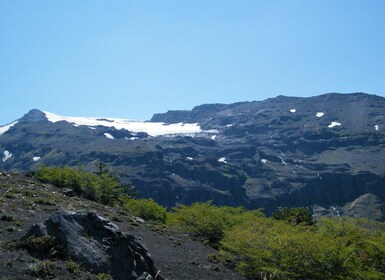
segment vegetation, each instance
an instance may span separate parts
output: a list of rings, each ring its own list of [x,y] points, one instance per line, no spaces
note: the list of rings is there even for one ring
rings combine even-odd
[[[22,248],[27,250],[28,251],[32,254],[42,256],[46,256],[50,254],[52,250],[55,246],[55,238],[51,236],[47,236],[37,237],[31,236],[24,240],[20,241],[16,244],[18,248]]]
[[[249,277],[254,277],[258,275],[265,275],[274,279],[384,279],[385,275],[385,250],[383,230],[384,224],[365,221],[359,221],[352,219],[345,219],[341,221],[337,219],[324,219],[313,227],[303,226],[293,226],[285,222],[266,218],[258,218],[238,225],[229,231],[221,242],[225,250],[232,252],[239,258],[238,270],[243,274]]]
[[[165,223],[169,226],[188,232],[220,249],[221,253],[210,256],[213,263],[222,261],[228,264],[235,264],[238,271],[250,279],[385,279],[385,223],[350,218],[336,219],[323,219],[314,223],[309,208],[282,208],[277,210],[271,218],[265,217],[260,210],[248,211],[240,207],[218,207],[209,202],[197,202],[190,206],[180,205],[167,212],[165,207],[158,205],[153,199],[133,199],[130,194],[132,187],[123,185],[103,166],[95,173],[88,173],[78,169],[43,167],[37,174],[38,178],[44,182],[49,182],[64,188],[70,187],[76,194],[107,204],[123,206],[127,211],[148,221],[159,223]],[[47,251],[54,241],[48,240],[31,239],[25,241],[24,247],[32,251]],[[69,262],[66,269],[74,272],[81,268]],[[11,220],[6,214],[1,220]],[[107,275],[99,275],[104,279]]]
[[[75,194],[83,197],[92,200],[108,205],[113,205],[117,203],[120,195],[131,189],[130,185],[122,185],[117,178],[117,177],[108,171],[102,170],[95,173],[86,172],[80,169],[76,169],[68,167],[51,167],[43,166],[38,170],[37,175],[38,180],[48,183],[51,183],[61,188],[71,188]]]
[[[142,218],[145,220],[153,222],[165,223],[167,215],[167,211],[166,208],[158,204],[152,199],[133,199],[127,195],[123,195],[120,197],[120,201],[127,210],[132,214]]]
[[[194,234],[201,239],[209,241],[212,245],[218,243],[223,237],[225,232],[235,225],[240,223],[244,220],[251,219],[263,215],[259,210],[251,211],[247,211],[241,207],[236,208],[227,206],[219,207],[212,205],[212,202],[197,202],[190,206],[180,205],[172,210],[174,211],[168,214],[168,225],[179,227]]]
[[[51,261],[47,260],[48,261],[42,261],[35,264],[31,264],[28,268],[27,273],[32,276],[41,277],[52,277],[54,276],[54,272],[53,271],[55,268],[55,263]]]
[[[292,208],[288,208],[284,207],[286,208],[280,208],[273,213],[273,218],[277,220],[281,220],[289,222],[292,225],[313,225],[313,219],[312,214],[309,208],[305,207]]]

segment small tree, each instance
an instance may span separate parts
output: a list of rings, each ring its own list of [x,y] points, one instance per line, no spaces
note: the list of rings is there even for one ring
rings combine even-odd
[[[101,174],[105,174],[109,173],[109,170],[107,168],[107,164],[104,163],[100,161],[99,162],[95,164],[95,165],[97,169],[94,173],[99,176],[103,175]]]
[[[292,225],[313,225],[314,223],[312,215],[310,210],[306,207],[290,208],[285,208],[287,207],[283,208],[280,208],[273,213],[273,218],[277,220],[283,220],[288,222]]]

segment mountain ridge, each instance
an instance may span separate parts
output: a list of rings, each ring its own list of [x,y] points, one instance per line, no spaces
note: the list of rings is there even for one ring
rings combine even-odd
[[[145,132],[141,133],[99,125],[89,126],[64,121],[50,122],[45,113],[33,109],[0,136],[0,152],[5,151],[13,155],[0,163],[0,168],[9,171],[25,171],[38,168],[39,164],[81,166],[89,170],[99,160],[109,163],[125,181],[132,181],[144,197],[152,197],[161,204],[172,207],[177,203],[189,204],[195,201],[213,200],[218,205],[243,206],[247,208],[264,208],[267,214],[280,207],[310,206],[318,213],[336,214],[333,207],[348,215],[368,215],[377,209],[376,219],[384,219],[383,207],[385,200],[385,142],[384,138],[385,118],[385,97],[361,93],[345,94],[331,93],[318,96],[305,98],[280,96],[262,101],[240,102],[229,104],[206,104],[195,107],[191,110],[173,111],[154,115],[146,125],[156,122],[163,122],[162,129],[173,124],[179,124],[182,130],[189,124],[197,124],[200,129],[192,133],[159,134],[152,136]],[[100,122],[115,122],[115,118],[99,118]],[[31,159],[40,157],[36,162]]]

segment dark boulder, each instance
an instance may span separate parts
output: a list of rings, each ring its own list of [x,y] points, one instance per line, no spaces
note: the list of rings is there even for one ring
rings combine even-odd
[[[150,255],[140,240],[132,235],[121,231],[117,226],[106,219],[91,212],[57,212],[42,223],[34,225],[23,238],[24,241],[31,237],[42,237],[51,236],[55,238],[55,249],[61,251],[60,254],[82,264],[85,268],[93,273],[106,273],[111,275],[115,279],[161,279],[157,272]]]

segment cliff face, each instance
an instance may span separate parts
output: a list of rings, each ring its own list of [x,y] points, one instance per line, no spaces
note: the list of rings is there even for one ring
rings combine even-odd
[[[42,111],[32,110],[0,136],[0,152],[8,151],[8,158],[0,163],[0,169],[11,171],[25,171],[38,168],[39,164],[82,166],[86,169],[92,169],[95,162],[100,160],[108,163],[125,181],[132,181],[143,197],[152,197],[160,203],[171,207],[178,203],[190,204],[195,201],[211,200],[220,205],[242,205],[248,208],[261,207],[268,213],[281,206],[312,206],[317,213],[328,214],[343,213],[356,216],[368,216],[384,220],[385,181],[385,98],[361,93],[349,94],[332,93],[309,98],[301,98],[280,96],[259,102],[244,102],[227,105],[223,104],[201,105],[190,111],[174,111],[154,115],[151,122],[180,123],[198,123],[203,131],[186,135],[179,134],[151,137],[145,133],[135,133],[126,130],[103,126],[75,126],[67,121],[50,122]]]

